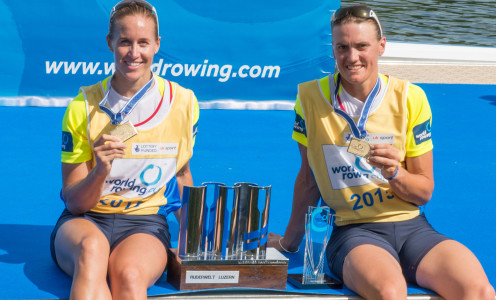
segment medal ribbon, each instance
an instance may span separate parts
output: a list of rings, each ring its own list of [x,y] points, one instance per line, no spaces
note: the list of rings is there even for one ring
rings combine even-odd
[[[143,97],[152,84],[154,79],[152,74],[152,78],[136,93],[131,97],[126,105],[116,114],[112,112],[112,110],[105,105],[108,97],[109,92],[107,92],[104,98],[99,104],[100,109],[109,116],[113,125],[117,125],[121,123],[124,116],[129,114],[134,108],[138,104],[139,100]]]
[[[340,116],[345,119],[349,126],[353,134],[357,138],[362,139],[366,137],[367,133],[365,126],[373,103],[377,95],[380,90],[380,81],[379,76],[372,90],[369,94],[366,99],[358,120],[358,125],[351,116],[347,114],[344,110],[338,107],[336,103],[337,103],[338,96],[340,83],[341,78],[338,72],[334,94],[334,109],[336,113]]]
[[[165,93],[165,89],[164,92],[162,95],[162,97],[157,107],[151,116],[145,120],[133,126],[138,127],[148,122],[149,121],[157,114],[161,107]],[[169,104],[170,102],[171,104],[173,95],[172,94],[172,83],[169,81],[168,80],[169,85],[169,89],[170,93],[169,94],[170,97]]]

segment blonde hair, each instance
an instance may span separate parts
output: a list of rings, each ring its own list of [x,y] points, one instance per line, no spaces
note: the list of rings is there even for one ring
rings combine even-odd
[[[147,18],[153,19],[155,26],[155,37],[157,41],[159,36],[158,33],[158,19],[156,13],[150,9],[144,6],[140,5],[135,2],[131,2],[118,8],[115,12],[111,15],[109,23],[109,32],[108,34],[110,38],[112,38],[112,34],[115,27],[115,23],[126,16],[137,15],[141,15]]]

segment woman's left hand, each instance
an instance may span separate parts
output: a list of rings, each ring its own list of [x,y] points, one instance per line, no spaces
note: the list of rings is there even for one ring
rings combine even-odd
[[[398,149],[389,144],[371,144],[371,149],[370,156],[368,162],[373,166],[381,169],[382,174],[385,178],[389,178],[393,177],[396,172],[398,167],[400,167],[400,163],[401,159],[400,154]]]

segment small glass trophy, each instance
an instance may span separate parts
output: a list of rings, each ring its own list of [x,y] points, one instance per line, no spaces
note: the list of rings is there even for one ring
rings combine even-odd
[[[303,276],[302,284],[320,284],[324,283],[324,274],[323,269],[325,257],[325,251],[332,227],[332,216],[328,208],[322,207],[312,207],[310,206],[306,215],[305,216],[305,233],[306,237],[305,244],[305,250]]]
[[[309,206],[308,211],[305,216],[305,248],[304,257],[303,274],[288,274],[289,281],[297,287],[302,289],[333,288],[341,288],[342,284],[338,281],[324,273],[325,253],[326,247],[332,231],[333,217],[329,207],[317,207]]]

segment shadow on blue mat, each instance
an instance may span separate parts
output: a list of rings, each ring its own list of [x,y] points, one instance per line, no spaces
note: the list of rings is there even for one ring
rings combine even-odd
[[[50,258],[49,247],[49,239],[53,226],[33,225],[20,225],[0,224],[0,261],[5,266],[11,265],[15,268],[15,265],[24,264],[23,268],[25,279],[35,285],[38,289],[61,298],[68,298],[72,279],[60,271]],[[25,282],[16,277],[3,276],[2,281],[8,282],[9,288],[17,293],[20,298],[24,298]],[[3,289],[2,293],[7,292]]]
[[[28,225],[0,224],[0,263],[2,266],[2,278],[0,286],[0,299],[33,299],[43,297],[47,299],[59,298],[64,299],[69,298],[72,279],[60,270],[51,259],[49,248],[49,244],[50,236],[53,226],[40,225]],[[169,294],[179,292],[166,281],[166,274],[157,282],[154,286],[149,289],[149,295]],[[15,274],[19,269],[19,265],[23,265],[23,274]],[[177,225],[172,224],[172,230],[178,230]],[[39,292],[34,292],[32,286],[37,288]],[[10,273],[12,276],[5,276]]]
[[[491,102],[490,104],[496,106],[496,95],[487,95],[485,96],[481,96],[480,98],[484,100],[487,100]]]

